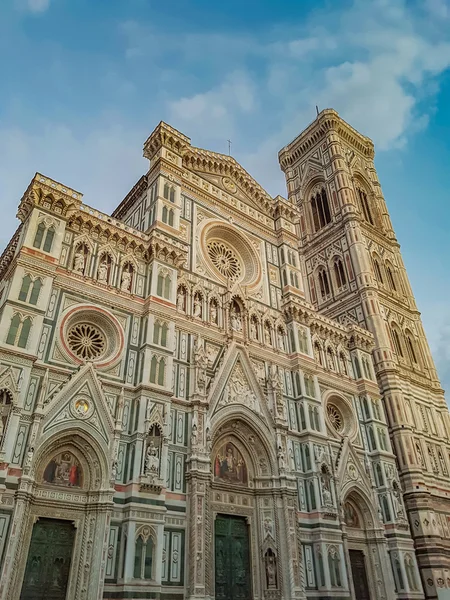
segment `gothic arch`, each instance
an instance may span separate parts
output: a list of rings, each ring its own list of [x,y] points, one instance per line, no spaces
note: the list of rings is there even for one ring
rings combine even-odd
[[[44,470],[52,458],[58,454],[65,451],[71,452],[79,461],[82,467],[84,480],[83,488],[91,491],[110,488],[111,471],[108,456],[108,450],[101,444],[84,428],[72,426],[64,431],[55,432],[50,436],[43,440],[37,449],[32,463],[31,474],[37,484],[42,484]]]
[[[244,450],[243,455],[250,457],[253,477],[272,476],[276,474],[275,440],[272,448],[268,442],[273,437],[270,431],[265,425],[255,418],[255,414],[245,407],[241,407],[237,410],[233,407],[228,407],[233,410],[223,409],[223,413],[212,419],[210,426],[212,433],[212,446],[211,459],[214,460],[215,453],[225,439],[235,439],[239,450]]]
[[[378,525],[380,519],[379,519],[377,507],[374,506],[374,500],[370,495],[365,488],[360,485],[356,486],[354,482],[347,482],[341,490],[342,505],[345,512],[345,505],[348,501],[355,507],[359,520],[359,529],[366,530],[372,529]]]

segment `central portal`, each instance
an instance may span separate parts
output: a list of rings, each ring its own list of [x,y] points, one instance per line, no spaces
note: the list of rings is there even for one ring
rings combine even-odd
[[[352,575],[355,594],[355,600],[370,600],[369,589],[365,563],[364,553],[360,550],[354,550],[350,549],[349,551]]]
[[[23,583],[20,600],[66,600],[66,595],[73,547],[75,536],[75,528],[71,522],[62,520],[41,519],[34,524]]]
[[[251,600],[250,580],[249,539],[248,527],[245,518],[222,515],[218,515],[215,522],[215,600]]]

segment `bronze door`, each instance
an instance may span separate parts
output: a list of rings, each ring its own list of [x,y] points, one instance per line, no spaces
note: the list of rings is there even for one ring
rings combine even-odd
[[[369,588],[365,563],[364,553],[359,550],[350,550],[349,551],[353,583],[355,594],[355,600],[370,600]]]
[[[251,600],[250,583],[250,571],[248,526],[244,518],[218,515],[215,522],[215,600]]]
[[[75,529],[72,523],[68,521],[48,519],[39,519],[34,525],[32,535],[21,593],[20,600],[66,600],[66,595],[73,547],[75,536]]]

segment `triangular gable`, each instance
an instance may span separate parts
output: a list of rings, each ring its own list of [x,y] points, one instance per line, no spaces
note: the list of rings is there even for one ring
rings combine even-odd
[[[63,385],[49,403],[45,406],[41,432],[43,434],[47,433],[54,427],[63,423],[69,428],[79,424],[83,421],[84,426],[94,428],[108,444],[113,440],[114,422],[110,409],[94,367],[91,363],[87,363]]]
[[[19,392],[15,375],[11,367],[7,367],[0,375],[0,389],[7,389],[11,392],[13,396],[15,401],[17,400],[18,392]]]
[[[339,462],[337,466],[336,480],[338,488],[338,495],[342,498],[345,496],[350,488],[356,487],[363,490],[369,497],[372,497],[372,485],[370,479],[365,470],[358,455],[347,437],[343,444],[339,457]]]
[[[183,157],[184,164],[199,177],[224,191],[231,199],[235,198],[237,202],[246,202],[258,211],[262,212],[268,216],[272,216],[274,200],[248,172],[231,156],[204,150],[200,148],[190,147]]]
[[[267,426],[273,426],[273,422],[264,393],[258,381],[249,358],[244,348],[238,347],[235,343],[230,346],[225,356],[221,370],[209,392],[209,413],[211,417],[218,413],[222,408],[234,405],[248,408],[256,415],[263,420]]]

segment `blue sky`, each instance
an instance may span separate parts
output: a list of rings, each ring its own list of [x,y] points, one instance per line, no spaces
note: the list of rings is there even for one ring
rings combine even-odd
[[[277,152],[315,118],[315,105],[334,108],[355,127],[373,139],[377,148],[376,166],[443,383],[450,388],[450,281],[448,265],[450,254],[449,224],[450,216],[450,0],[392,0],[306,1],[231,0],[213,3],[201,0],[32,0],[0,0],[0,196],[3,215],[0,225],[0,245],[4,247],[14,230],[17,203],[35,171],[40,171],[84,193],[85,202],[109,213],[146,168],[141,145],[161,118],[191,137],[193,145],[227,153],[227,139],[232,139],[232,154],[271,193],[285,195],[284,182],[277,161]]]

